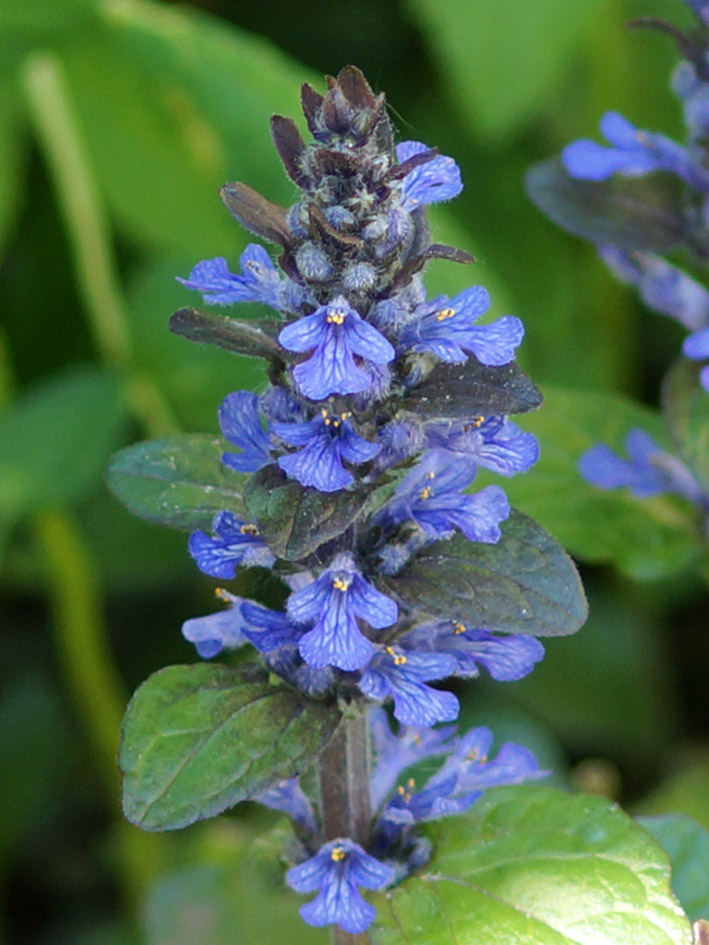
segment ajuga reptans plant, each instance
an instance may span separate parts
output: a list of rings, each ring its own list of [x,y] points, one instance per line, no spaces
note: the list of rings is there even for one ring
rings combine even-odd
[[[686,427],[706,426],[709,390],[709,291],[706,286],[709,249],[709,3],[705,0],[685,0],[694,17],[693,27],[685,32],[662,20],[647,17],[630,24],[658,29],[674,38],[683,56],[672,76],[671,88],[681,103],[687,140],[681,144],[661,134],[640,129],[614,110],[604,114],[599,126],[607,145],[586,138],[567,145],[559,159],[538,164],[527,176],[530,196],[556,223],[595,243],[601,258],[619,280],[635,288],[647,308],[674,319],[688,331],[682,345],[682,357],[674,366],[663,383],[663,411],[674,450],[664,448],[643,429],[630,429],[625,442],[626,458],[604,444],[597,444],[582,455],[578,469],[586,480],[603,489],[626,488],[639,499],[672,492],[695,506],[701,531],[709,534],[709,481],[704,463],[696,463],[697,448],[687,443]],[[673,260],[680,253],[689,272]]]
[[[545,652],[537,637],[572,633],[585,619],[585,602],[572,562],[543,529],[511,508],[498,483],[469,492],[479,466],[504,477],[526,472],[538,457],[537,441],[508,418],[539,406],[540,392],[513,362],[524,328],[512,315],[479,325],[491,302],[478,284],[455,296],[427,299],[420,274],[432,257],[470,264],[468,253],[431,242],[425,205],[455,197],[463,187],[456,162],[415,140],[395,145],[383,95],[374,95],[360,71],[347,66],[321,95],[305,84],[301,93],[304,115],[313,140],[306,145],[293,120],[271,118],[274,144],[300,199],[286,211],[242,183],[226,184],[220,195],[244,228],[279,250],[276,262],[261,244],[247,245],[235,274],[224,257],[200,262],[181,282],[213,306],[256,301],[271,310],[269,319],[243,321],[186,308],[175,313],[169,326],[181,336],[266,360],[269,382],[261,393],[235,390],[218,407],[222,438],[191,434],[131,447],[116,456],[109,477],[115,493],[138,515],[191,530],[188,549],[201,571],[220,581],[218,612],[186,621],[182,631],[205,661],[220,654],[227,662],[167,668],[140,687],[127,712],[122,753],[126,815],[145,829],[179,828],[249,798],[289,815],[297,838],[286,879],[293,889],[312,896],[300,913],[312,926],[334,924],[345,937],[366,931],[376,913],[360,892],[398,884],[433,855],[420,824],[467,810],[487,787],[538,778],[543,774],[528,749],[508,742],[494,752],[487,727],[459,734],[454,723],[460,702],[444,681],[487,674],[501,682],[525,677]],[[439,770],[420,785],[404,775],[419,760],[438,757]],[[246,574],[251,600],[227,583]],[[229,652],[244,648],[250,657],[229,666]],[[156,737],[156,726],[178,732],[178,740]]]

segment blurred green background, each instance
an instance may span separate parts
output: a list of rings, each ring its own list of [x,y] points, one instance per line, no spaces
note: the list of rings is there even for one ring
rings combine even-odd
[[[404,0],[207,0],[191,7],[153,0],[1,0],[0,15],[0,588],[2,592],[0,730],[3,772],[0,782],[0,945],[219,945],[324,942],[323,934],[294,922],[296,901],[282,894],[277,820],[250,807],[174,836],[146,835],[122,822],[115,757],[120,719],[130,692],[156,668],[196,658],[179,633],[182,620],[214,610],[211,581],[199,574],[186,554],[185,537],[132,519],[104,490],[101,473],[113,449],[176,430],[216,431],[216,406],[226,393],[263,382],[261,367],[247,360],[189,344],[166,330],[170,312],[197,299],[173,280],[200,259],[223,254],[233,265],[248,240],[221,205],[216,191],[227,180],[244,180],[278,203],[292,203],[295,194],[269,142],[269,114],[298,115],[298,86],[354,62],[388,98],[398,135],[436,145],[460,164],[466,189],[460,200],[431,210],[434,237],[476,254],[473,270],[436,261],[429,269],[431,291],[454,293],[474,281],[492,290],[495,315],[511,312],[524,318],[527,334],[520,361],[546,393],[548,406],[522,423],[540,435],[544,459],[510,494],[583,560],[592,618],[578,637],[549,642],[547,660],[529,679],[512,685],[471,685],[465,694],[464,723],[486,722],[498,735],[529,743],[560,784],[607,792],[636,812],[684,811],[709,828],[709,709],[705,681],[709,663],[705,589],[696,574],[697,538],[689,510],[668,500],[606,500],[577,483],[573,468],[580,451],[604,433],[617,440],[639,418],[654,428],[658,420],[622,398],[656,407],[659,379],[681,344],[679,327],[647,312],[607,274],[591,247],[554,228],[524,196],[523,171],[576,137],[592,135],[603,110],[619,109],[641,126],[681,135],[680,115],[666,83],[677,56],[667,36],[623,27],[635,15],[656,15],[686,25],[690,16],[679,0]]]

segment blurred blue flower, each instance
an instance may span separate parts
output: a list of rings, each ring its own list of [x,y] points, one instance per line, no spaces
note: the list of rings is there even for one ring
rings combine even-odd
[[[687,337],[684,341],[682,350],[685,356],[694,360],[705,360],[709,359],[709,326]],[[705,365],[701,370],[699,375],[700,381],[705,390],[709,393],[709,365]]]
[[[685,148],[663,135],[640,130],[617,112],[607,112],[601,120],[600,129],[612,147],[606,147],[588,139],[578,140],[567,146],[562,153],[562,160],[570,177],[597,181],[606,179],[616,173],[632,176],[640,176],[653,171],[664,170],[675,174],[702,191],[709,191],[709,174],[694,160]]]

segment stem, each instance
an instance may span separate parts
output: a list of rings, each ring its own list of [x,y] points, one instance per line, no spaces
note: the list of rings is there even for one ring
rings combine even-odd
[[[371,816],[369,793],[369,772],[370,764],[369,737],[366,715],[362,713],[355,716],[344,718],[332,739],[320,757],[320,794],[325,842],[340,837],[349,838],[361,845],[366,845],[369,836]]]
[[[59,510],[40,512],[35,517],[35,532],[47,562],[47,573],[60,659],[64,676],[69,682],[96,755],[101,761],[100,768],[111,796],[116,800],[120,795],[120,786],[116,762],[120,724],[126,700],[113,665],[107,644],[98,583],[90,554],[69,515]]]
[[[59,59],[51,53],[42,52],[30,55],[24,63],[22,78],[28,110],[55,186],[57,198],[69,238],[77,283],[97,351],[104,364],[119,369],[127,375],[126,391],[133,413],[152,435],[165,435],[178,429],[170,408],[159,389],[137,369],[128,326],[128,318],[120,284],[108,217],[93,170],[80,125],[74,110],[70,90]]]
[[[371,813],[369,793],[370,753],[369,734],[366,715],[362,712],[344,718],[332,739],[320,757],[319,774],[321,808],[325,841],[345,836],[365,847],[369,837],[371,822]],[[332,945],[367,945],[370,940],[367,934],[354,935],[334,926],[332,930]]]

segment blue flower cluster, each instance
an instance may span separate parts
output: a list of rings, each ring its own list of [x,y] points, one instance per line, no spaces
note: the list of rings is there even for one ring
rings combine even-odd
[[[562,160],[568,174],[575,179],[601,181],[615,176],[641,177],[662,171],[682,181],[689,190],[683,202],[686,219],[679,221],[679,230],[687,234],[705,229],[709,203],[709,179],[706,144],[709,127],[709,72],[706,66],[706,48],[709,44],[707,4],[697,0],[686,0],[702,26],[691,38],[668,26],[667,30],[677,37],[683,50],[690,58],[680,62],[672,78],[673,90],[682,103],[688,143],[682,145],[663,135],[639,129],[617,112],[608,112],[601,118],[600,129],[609,146],[586,139],[573,142],[562,151]],[[640,247],[598,245],[599,254],[618,278],[635,287],[648,307],[675,319],[692,333],[684,341],[682,352],[688,358],[703,362],[709,361],[709,292],[701,283],[674,264]],[[704,264],[707,256],[701,237],[688,239],[689,250],[698,251],[697,262]],[[709,363],[700,370],[700,383],[709,393]]]
[[[229,209],[250,231],[282,246],[278,269],[263,248],[253,243],[242,253],[240,274],[232,273],[223,257],[200,262],[182,283],[210,304],[261,303],[286,321],[275,334],[280,355],[264,394],[236,390],[219,407],[219,424],[229,446],[221,459],[235,475],[269,469],[276,480],[329,496],[391,482],[387,501],[365,510],[357,525],[302,563],[281,566],[256,525],[225,509],[215,517],[211,533],[194,531],[188,550],[203,573],[224,581],[234,578],[238,567],[272,568],[290,588],[284,610],[274,610],[220,588],[225,610],[185,622],[183,632],[204,659],[248,644],[255,648],[271,671],[308,696],[390,705],[400,731],[393,735],[382,710],[372,712],[377,764],[372,780],[373,829],[367,851],[351,838],[322,836],[316,815],[296,779],[262,794],[263,804],[288,813],[307,837],[307,857],[287,874],[295,890],[318,894],[300,913],[310,925],[337,923],[352,934],[366,930],[375,914],[358,890],[383,888],[417,864],[411,830],[420,821],[467,809],[487,786],[541,776],[533,756],[520,746],[504,745],[495,761],[487,760],[492,734],[480,728],[458,739],[451,728],[430,728],[458,718],[458,699],[438,684],[451,677],[475,677],[484,669],[496,680],[516,680],[528,674],[545,653],[536,639],[448,621],[430,622],[383,591],[382,576],[396,574],[417,549],[460,533],[470,542],[497,543],[511,508],[499,484],[468,492],[479,466],[505,476],[526,471],[539,456],[535,439],[503,415],[422,418],[399,408],[408,386],[438,365],[475,363],[485,370],[509,365],[524,334],[520,320],[510,315],[479,325],[491,302],[481,285],[427,301],[419,272],[433,255],[468,262],[461,251],[430,244],[423,207],[461,192],[460,171],[453,160],[413,140],[393,147],[383,96],[375,96],[359,72],[350,67],[333,80],[325,97],[304,86],[303,109],[315,142],[306,145],[289,119],[273,118],[274,141],[288,173],[301,189],[301,200],[289,210],[277,208],[243,185],[228,185],[222,193]],[[402,771],[427,755],[448,755],[439,772],[417,791],[409,781],[386,800]]]

